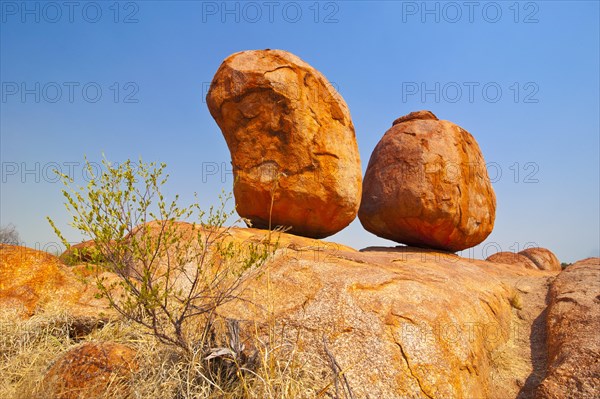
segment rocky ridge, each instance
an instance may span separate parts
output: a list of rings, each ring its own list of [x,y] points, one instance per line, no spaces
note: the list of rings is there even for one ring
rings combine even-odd
[[[242,292],[244,301],[229,303],[218,312],[224,317],[239,320],[242,331],[248,331],[274,320],[283,328],[283,334],[308,353],[324,359],[329,352],[344,371],[356,397],[396,398],[405,396],[429,398],[470,397],[500,398],[559,397],[545,396],[554,379],[573,375],[575,366],[588,368],[590,373],[576,371],[582,388],[569,387],[570,391],[588,394],[596,390],[594,369],[588,366],[599,359],[594,351],[583,353],[583,348],[593,348],[589,333],[581,340],[574,334],[555,335],[556,325],[552,302],[547,312],[546,297],[549,292],[575,292],[587,312],[597,312],[592,290],[581,289],[581,268],[592,274],[599,272],[598,259],[592,259],[561,272],[528,269],[521,266],[464,258],[444,252],[407,247],[389,248],[374,247],[359,251],[337,244],[279,233],[280,247],[258,277],[247,281]],[[58,293],[70,290],[62,282],[75,280],[76,268],[64,267],[56,257],[42,253],[38,266],[51,267],[65,276],[63,280],[54,279],[48,274],[38,276],[36,284]],[[2,254],[25,253],[23,257],[3,256],[2,281],[15,281],[24,265],[29,265],[37,251],[4,245]],[[231,239],[241,244],[265,242],[265,232],[260,229],[231,229]],[[0,301],[15,307],[19,302],[30,307],[30,296],[15,294],[27,289],[4,285],[0,291]],[[82,296],[61,296],[62,307],[81,316]],[[546,374],[545,364],[553,365],[566,357],[556,354],[566,350],[582,353],[577,364],[561,363]],[[50,296],[38,295],[38,302],[31,308],[34,314],[55,301]],[[105,309],[98,304],[86,307],[86,317],[98,317]],[[22,287],[31,286],[31,280],[22,280]],[[573,313],[573,320],[585,319],[578,313]],[[546,352],[546,332],[550,351]],[[550,287],[557,274],[559,279]]]

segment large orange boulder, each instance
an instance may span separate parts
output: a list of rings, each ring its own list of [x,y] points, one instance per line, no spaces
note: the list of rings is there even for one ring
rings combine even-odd
[[[67,310],[69,314],[76,316],[95,316],[101,313],[110,312],[106,302],[95,298],[97,291],[93,285],[85,285],[72,269],[66,266],[55,256],[45,252],[21,246],[0,244],[0,307],[13,310],[24,317],[30,316],[39,311],[57,308]]]
[[[529,248],[518,253],[528,258],[535,264],[538,269],[543,270],[561,271],[562,269],[560,262],[553,252],[545,248],[535,247],[537,248]]]
[[[364,178],[362,200],[358,216],[365,229],[378,236],[408,245],[454,251],[459,251],[479,244],[492,232],[495,218],[496,199],[479,146],[470,133],[451,122],[438,119],[434,114],[428,111],[418,111],[397,119],[374,149]]]
[[[236,208],[240,216],[250,220],[253,227],[262,228],[281,226],[290,227],[293,234],[316,238],[322,238],[336,233],[352,222],[358,211],[361,189],[361,163],[353,125],[348,108],[343,99],[322,74],[293,54],[279,50],[256,50],[236,53],[225,59],[214,76],[207,97],[208,108],[222,131],[231,153],[233,167]]]
[[[111,342],[86,343],[69,351],[59,358],[51,367],[45,376],[43,383],[43,393],[53,398],[60,399],[79,399],[97,397],[129,397],[128,381],[139,367],[135,358],[136,352],[127,346]]]

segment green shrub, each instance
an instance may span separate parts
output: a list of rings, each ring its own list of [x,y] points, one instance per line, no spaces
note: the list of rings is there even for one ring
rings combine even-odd
[[[236,298],[236,290],[253,269],[265,262],[273,250],[270,245],[245,244],[242,251],[230,238],[229,230],[224,223],[232,216],[232,212],[226,212],[225,207],[230,196],[220,195],[220,206],[203,212],[197,201],[183,208],[177,204],[178,196],[168,203],[160,191],[169,177],[163,175],[165,164],[145,163],[141,160],[134,166],[129,160],[115,167],[109,161],[103,160],[104,171],[98,175],[86,159],[86,169],[91,179],[86,187],[75,186],[69,176],[59,173],[66,187],[63,191],[67,209],[72,215],[71,225],[94,242],[96,250],[91,253],[91,263],[99,266],[95,281],[101,296],[106,298],[112,307],[127,319],[142,326],[162,342],[177,347],[190,356],[211,348],[217,307]],[[67,248],[68,244],[54,222],[48,217],[50,223]],[[106,269],[119,277],[113,280],[100,273]],[[181,224],[179,220],[196,220],[191,224]]]

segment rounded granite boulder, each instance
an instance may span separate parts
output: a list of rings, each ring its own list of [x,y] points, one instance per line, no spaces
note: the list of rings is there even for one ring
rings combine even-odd
[[[362,200],[358,216],[365,229],[378,236],[408,245],[452,251],[459,251],[479,244],[492,232],[495,218],[496,199],[479,146],[471,134],[452,122],[440,120],[430,111],[418,111],[397,119],[376,146],[370,159],[363,183]]]
[[[234,178],[234,193],[237,211],[241,217],[248,219],[254,228],[290,227],[290,233],[315,238],[323,238],[338,232],[352,222],[356,216],[360,201],[362,177],[360,158],[353,125],[348,108],[343,99],[321,73],[293,54],[279,50],[255,50],[236,53],[224,60],[215,75],[207,95],[208,108],[222,131],[231,154]]]
[[[519,252],[519,254],[528,258],[535,264],[538,269],[542,270],[546,270],[561,271],[562,269],[560,262],[553,252],[545,248],[537,247],[533,248],[529,248]]]
[[[523,267],[529,269],[537,270],[538,268],[534,262],[530,259],[522,254],[511,252],[498,252],[486,258],[487,261],[495,263],[500,263],[514,265],[518,265]]]

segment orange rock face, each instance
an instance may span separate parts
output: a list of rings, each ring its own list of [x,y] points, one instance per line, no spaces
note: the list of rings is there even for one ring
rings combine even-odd
[[[490,256],[486,259],[488,262],[509,264],[514,265],[519,265],[525,268],[530,269],[539,269],[536,265],[532,260],[525,256],[521,254],[512,252],[499,252]]]
[[[44,308],[51,307],[58,307],[69,310],[72,315],[84,315],[90,313],[99,313],[100,309],[107,310],[104,302],[94,299],[96,292],[93,287],[85,286],[76,276],[71,269],[62,264],[57,257],[45,252],[19,246],[1,244],[0,249],[0,306],[14,308],[24,316],[29,316]]]
[[[361,196],[361,164],[352,121],[346,103],[322,74],[294,55],[280,50],[257,50],[236,53],[224,60],[214,77],[207,98],[209,110],[221,129],[231,153],[234,178],[234,192],[238,214],[251,221],[253,227],[266,228],[280,225],[291,227],[290,233],[321,239],[345,228],[356,216]]]
[[[531,248],[524,250],[518,253],[528,258],[535,264],[538,269],[543,270],[547,270],[560,271],[562,270],[560,262],[553,252],[545,248],[535,247],[537,248]]]
[[[242,301],[229,303],[218,311],[224,317],[245,321],[240,330],[252,330],[272,319],[281,322],[289,339],[305,351],[315,355],[323,353],[325,340],[328,349],[336,359],[357,398],[482,398],[498,399],[516,398],[519,390],[516,379],[526,380],[532,371],[528,358],[530,345],[529,332],[513,306],[515,295],[520,295],[514,285],[526,278],[536,281],[556,276],[555,272],[525,269],[520,266],[467,259],[445,252],[414,248],[370,248],[360,251],[332,244],[303,241],[290,246],[286,233],[276,237],[282,245],[264,271],[244,285]],[[262,241],[257,230],[237,229],[231,235],[237,239]],[[311,363],[305,365],[307,370],[318,370],[318,365]]]
[[[585,398],[598,398],[600,391],[600,341],[598,337],[600,325],[600,258],[588,258],[567,267],[555,280],[550,291],[550,300],[546,321],[547,329],[548,369],[545,377],[536,392],[535,399]]]
[[[138,365],[135,359],[135,351],[125,345],[109,342],[102,343],[86,343],[69,351],[55,362],[48,371],[44,379],[44,393],[53,398],[62,399],[73,399],[98,397],[102,394],[111,397],[127,397],[126,393],[127,387],[126,381],[131,377],[132,372],[138,369]]]
[[[597,391],[598,344],[597,340],[599,267],[597,258],[579,262],[562,272],[524,268],[522,264],[497,263],[465,258],[445,252],[411,247],[393,248],[368,248],[360,251],[335,243],[256,229],[231,228],[225,236],[236,252],[243,255],[248,246],[266,245],[273,250],[267,262],[259,268],[246,270],[246,277],[236,294],[239,300],[228,301],[217,309],[219,316],[239,321],[241,342],[250,356],[254,343],[276,330],[279,344],[292,345],[302,356],[302,366],[309,375],[319,376],[315,390],[333,386],[331,358],[335,359],[355,397],[400,398],[478,398],[499,399],[529,397],[544,379],[536,393],[543,399],[570,397],[587,398]],[[51,366],[41,387],[43,398],[134,397],[128,382],[137,366],[132,349],[111,343],[90,343],[69,351]],[[53,256],[23,247],[1,246],[0,303],[5,308],[27,301],[11,293],[31,290],[36,296],[31,309],[43,307],[54,301],[68,310],[86,298],[85,289],[72,275],[74,267],[65,267]],[[184,232],[182,240],[196,237],[188,223],[176,223]],[[548,287],[558,274],[551,291],[547,321],[545,315]],[[153,222],[147,226],[152,234],[161,224]],[[546,331],[548,336],[548,370],[546,374]]]
[[[451,122],[439,120],[430,111],[418,111],[397,119],[375,148],[368,165],[363,184],[362,200],[358,216],[365,229],[378,236],[404,244],[453,251],[458,251],[480,244],[492,231],[495,218],[496,200],[479,146],[471,134]]]

